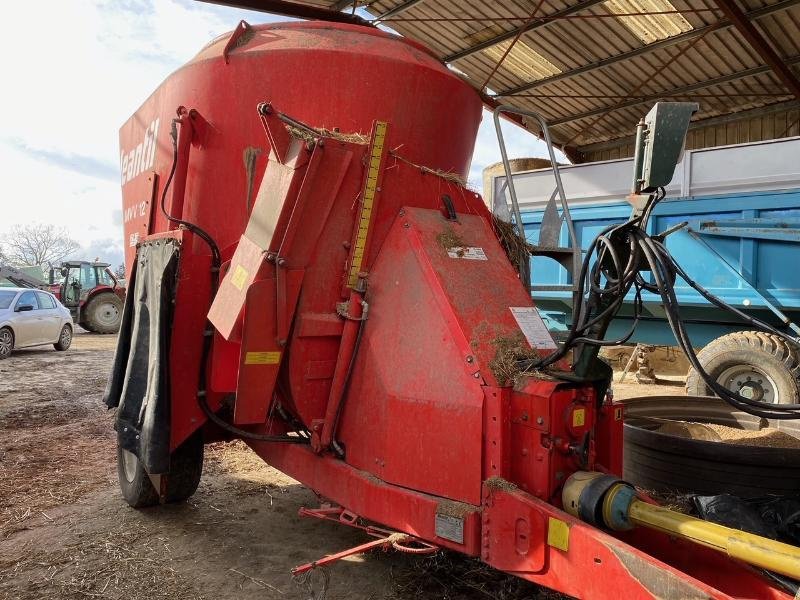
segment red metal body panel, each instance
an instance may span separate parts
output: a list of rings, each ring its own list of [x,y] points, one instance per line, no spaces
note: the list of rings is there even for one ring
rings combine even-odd
[[[481,557],[484,562],[528,580],[563,592],[577,598],[623,598],[627,600],[697,600],[739,598],[745,597],[738,592],[730,596],[629,545],[578,520],[552,506],[520,490],[508,489],[495,489],[485,485]]]
[[[441,546],[481,558],[490,565],[580,597],[671,598],[727,598],[719,589],[732,590],[704,569],[694,569],[704,584],[623,542],[562,513],[556,506],[562,483],[575,470],[593,468],[595,461],[611,472],[619,467],[621,436],[615,406],[599,404],[593,388],[531,375],[509,383],[492,371],[500,340],[523,335],[511,307],[531,311],[532,302],[493,232],[491,216],[479,196],[458,184],[452,175],[466,176],[481,112],[480,98],[470,87],[418,46],[375,29],[325,23],[283,23],[258,27],[231,46],[227,35],[215,40],[161,86],[121,130],[126,240],[172,236],[182,241],[171,343],[171,440],[173,449],[207,421],[196,399],[211,292],[211,253],[201,238],[171,224],[153,207],[172,165],[171,119],[177,118],[177,185],[167,207],[209,233],[222,249],[222,281],[209,316],[215,326],[207,387],[209,405],[217,408],[225,395],[235,391],[234,421],[260,433],[290,429],[315,431],[315,445],[248,441],[265,460],[355,514]],[[725,560],[716,562],[749,593],[778,598],[765,581]],[[668,544],[631,538],[636,544],[679,564],[681,559]],[[346,278],[361,243],[366,292]],[[320,137],[320,131],[287,131],[287,117],[348,135]],[[275,402],[287,420],[263,422]],[[354,234],[368,212],[368,241]],[[327,451],[327,438],[337,441],[341,455]],[[456,214],[453,220],[442,201],[446,194]],[[377,135],[379,122],[386,124],[386,134]],[[376,196],[367,207],[369,185]]]

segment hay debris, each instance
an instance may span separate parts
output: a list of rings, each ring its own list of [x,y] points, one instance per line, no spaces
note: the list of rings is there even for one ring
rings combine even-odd
[[[319,137],[331,139],[338,141],[360,145],[368,145],[371,138],[367,135],[358,133],[342,133],[338,131],[315,127],[313,129],[317,135],[312,134],[310,131],[289,125],[286,125],[287,131],[294,137],[309,142],[315,142]]]
[[[514,225],[505,221],[493,215],[493,228],[499,241],[510,261],[518,272],[519,271],[521,256],[526,258],[534,250],[534,246],[521,237]]]
[[[522,333],[518,331],[510,336],[497,336],[491,342],[497,349],[494,357],[489,364],[489,368],[500,386],[513,384],[524,372],[519,365],[519,360],[530,359],[539,359],[537,351],[530,346]]]
[[[463,518],[470,513],[480,511],[479,507],[460,502],[448,500],[443,500],[438,503],[436,511],[437,515],[447,516],[459,518]]]
[[[467,183],[465,179],[456,173],[435,169],[422,165],[413,162],[399,154],[394,150],[390,150],[389,155],[400,161],[418,169],[424,174],[430,174],[455,184],[465,187]]]
[[[518,489],[516,485],[498,476],[494,476],[487,479],[484,484],[488,489],[493,490],[498,490],[503,491],[510,492],[514,491]]]
[[[437,242],[440,247],[446,251],[455,248],[462,248],[466,247],[466,244],[459,234],[448,224],[436,237]]]

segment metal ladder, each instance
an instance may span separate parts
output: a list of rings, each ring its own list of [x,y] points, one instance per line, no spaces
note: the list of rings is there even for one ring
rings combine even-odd
[[[571,283],[555,285],[532,285],[531,281],[524,281],[531,291],[570,291],[573,295],[573,305],[577,307],[577,279],[582,263],[582,254],[571,217],[552,142],[546,122],[538,113],[506,105],[500,105],[492,112],[506,178],[503,186],[509,190],[514,218],[520,237],[526,239],[517,196],[500,123],[500,117],[503,113],[514,114],[535,119],[540,125],[547,148],[553,170],[556,186],[550,197],[543,214],[539,232],[539,242],[533,245],[530,252],[531,256],[541,256],[553,259],[567,271]],[[560,246],[561,229],[566,224],[569,241],[569,246]]]

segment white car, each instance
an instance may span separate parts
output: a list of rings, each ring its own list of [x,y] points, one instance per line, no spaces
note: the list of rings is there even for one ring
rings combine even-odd
[[[0,288],[0,359],[8,358],[13,349],[40,345],[53,344],[56,350],[63,351],[70,347],[73,334],[73,322],[69,310],[65,307],[49,292],[22,288]]]

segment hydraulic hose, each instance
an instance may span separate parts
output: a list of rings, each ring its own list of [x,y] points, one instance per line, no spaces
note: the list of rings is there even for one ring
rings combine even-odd
[[[800,404],[775,404],[746,398],[722,386],[704,370],[695,352],[684,323],[680,316],[680,306],[674,288],[678,276],[716,307],[730,312],[751,326],[775,334],[795,346],[799,345],[797,339],[730,305],[712,294],[691,278],[669,252],[661,239],[647,234],[645,228],[656,204],[666,196],[661,187],[648,201],[641,215],[633,217],[624,223],[607,227],[592,241],[584,258],[577,282],[577,297],[581,299],[564,343],[558,351],[542,359],[519,361],[523,371],[548,367],[566,356],[570,350],[580,344],[591,346],[619,345],[630,339],[641,316],[643,307],[642,292],[647,291],[659,295],[670,327],[677,342],[692,366],[714,393],[737,409],[766,419],[800,419]],[[592,335],[595,328],[601,327],[615,317],[631,289],[635,289],[633,305],[633,323],[629,333],[617,340],[604,340]],[[645,280],[641,271],[650,271],[654,282]]]

